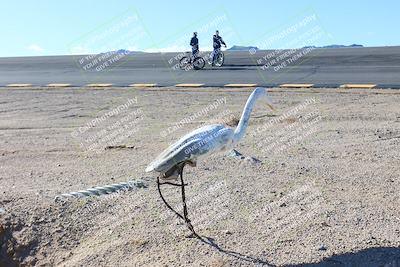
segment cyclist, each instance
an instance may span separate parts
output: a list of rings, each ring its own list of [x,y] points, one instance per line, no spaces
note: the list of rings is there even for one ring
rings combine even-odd
[[[212,66],[214,66],[214,63],[216,59],[216,57],[219,53],[221,48],[221,45],[224,45],[225,49],[227,47],[221,36],[219,36],[219,31],[217,30],[215,34],[214,36],[213,34],[213,47],[214,49],[212,53]]]
[[[190,44],[192,48],[192,60],[196,58],[199,51],[199,42],[197,36],[197,32],[195,32],[194,31],[193,36],[191,39]]]

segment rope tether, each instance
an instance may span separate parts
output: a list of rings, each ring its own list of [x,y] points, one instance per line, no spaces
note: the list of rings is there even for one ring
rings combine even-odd
[[[104,195],[116,192],[122,190],[124,190],[134,188],[147,188],[148,186],[146,183],[140,180],[133,180],[125,182],[124,182],[98,187],[91,188],[84,190],[57,195],[55,198],[55,202],[56,201],[67,198],[81,198],[93,196],[97,196]]]

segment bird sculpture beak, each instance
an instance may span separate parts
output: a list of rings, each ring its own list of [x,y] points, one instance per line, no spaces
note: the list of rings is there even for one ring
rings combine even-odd
[[[276,111],[276,110],[271,103],[267,103],[267,105],[271,110]]]
[[[276,111],[276,110],[273,105],[272,102],[271,98],[268,96],[266,96],[266,104],[271,110]]]

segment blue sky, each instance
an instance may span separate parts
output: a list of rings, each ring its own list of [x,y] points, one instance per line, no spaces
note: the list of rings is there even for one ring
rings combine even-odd
[[[1,29],[0,56],[57,55],[105,52],[103,50],[122,49],[153,51],[166,51],[189,50],[188,41],[193,31],[199,31],[201,49],[211,49],[211,35],[218,28],[228,45],[256,45],[262,48],[286,48],[304,45],[351,44],[355,43],[367,46],[381,46],[400,45],[399,18],[400,2],[395,0],[367,1],[336,0],[333,5],[330,1],[315,0],[243,1],[211,1],[207,0],[197,1],[129,1],[125,0],[105,1],[83,0],[55,1],[46,0],[28,1],[19,1],[1,0],[2,15],[0,17]]]

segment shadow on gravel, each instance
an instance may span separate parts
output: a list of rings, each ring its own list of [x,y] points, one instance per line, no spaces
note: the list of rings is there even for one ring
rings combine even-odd
[[[316,263],[308,263],[296,265],[288,265],[285,267],[400,267],[400,248],[396,247],[379,247],[375,248],[370,248],[353,253],[351,252],[346,253],[332,256],[324,259],[320,262]]]
[[[231,256],[243,261],[248,262],[254,263],[257,266],[269,266],[273,267],[274,265],[269,264],[266,260],[260,259],[254,257],[230,250],[227,250],[221,247],[217,244],[213,238],[207,237],[201,237],[200,241],[214,248],[223,254]]]
[[[306,263],[294,265],[285,265],[285,267],[400,267],[400,247],[377,247],[375,248],[370,248],[356,252],[350,252],[325,258],[321,261],[317,263]],[[252,263],[256,266],[262,266],[275,267],[275,265],[271,264],[265,259],[261,259],[230,250],[226,250],[218,245],[213,238],[207,237],[202,237],[201,241],[206,244],[209,245],[223,254],[234,257],[242,261]]]

